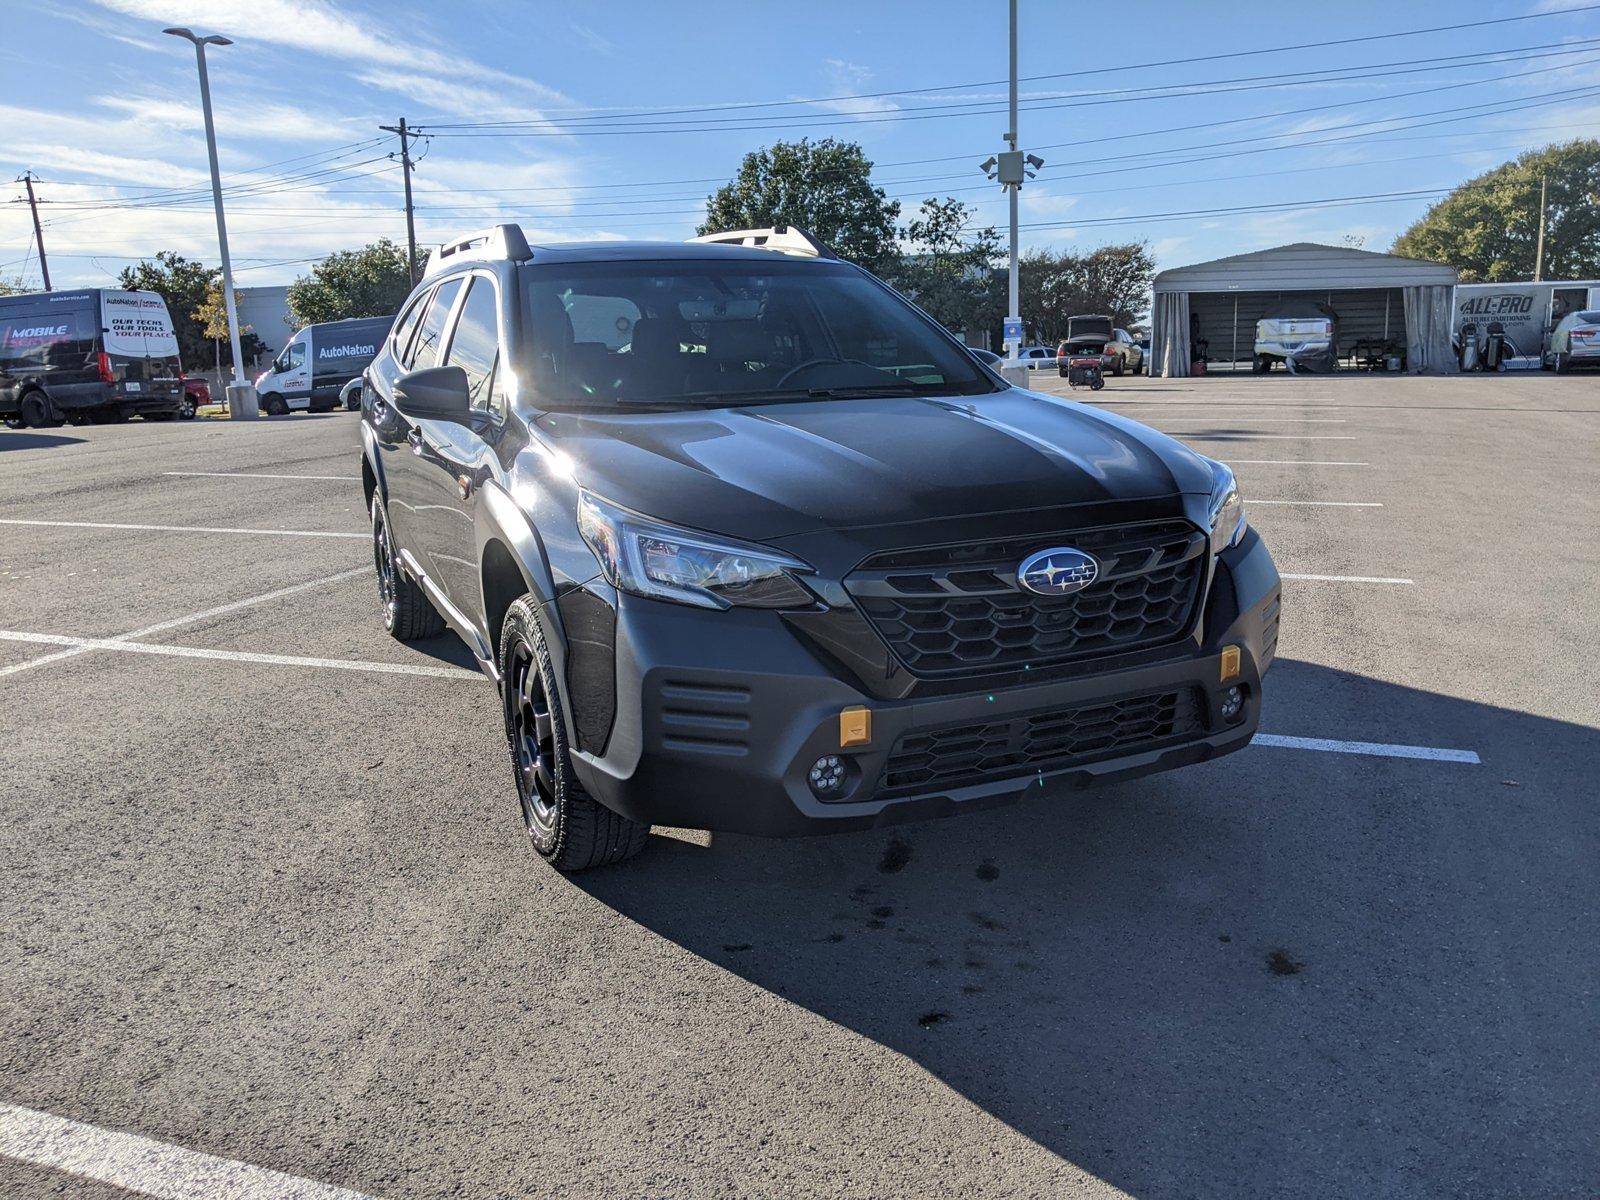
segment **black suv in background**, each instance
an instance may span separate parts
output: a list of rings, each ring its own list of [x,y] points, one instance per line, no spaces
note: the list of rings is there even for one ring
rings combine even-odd
[[[621,860],[642,848],[650,824],[785,835],[874,826],[1002,803],[1049,779],[1079,784],[1134,776],[1221,756],[1251,741],[1277,634],[1280,579],[1226,467],[1139,423],[1009,385],[894,291],[793,227],[717,235],[686,244],[607,243],[529,247],[518,225],[504,225],[438,249],[367,374],[361,458],[385,623],[402,640],[455,628],[499,688],[521,810],[536,850],[564,871]]]

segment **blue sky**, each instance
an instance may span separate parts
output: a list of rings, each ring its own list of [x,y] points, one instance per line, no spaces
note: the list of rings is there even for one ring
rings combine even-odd
[[[976,170],[1004,133],[1005,7],[1003,0],[807,3],[425,3],[361,0],[5,0],[0,14],[0,171],[37,173],[56,285],[106,285],[124,262],[166,248],[217,261],[192,49],[159,31],[171,23],[229,34],[237,45],[211,52],[211,72],[238,285],[289,282],[315,257],[385,235],[404,240],[393,138],[376,129],[400,116],[435,133],[416,150],[420,241],[506,219],[520,220],[533,241],[602,237],[680,238],[691,234],[706,193],[733,172],[744,152],[783,137],[834,135],[863,142],[881,184],[911,210],[922,197],[956,195],[1003,228],[1004,199]],[[1577,0],[1400,4],[1355,0],[1309,8],[1251,1],[1219,5],[1159,0],[1100,7],[1021,0],[1022,141],[1048,163],[1022,195],[1023,245],[1082,247],[1146,239],[1164,268],[1301,239],[1384,249],[1436,194],[1526,148],[1600,132],[1600,14]],[[26,205],[0,204],[0,276],[38,278]],[[1538,20],[1235,58],[1242,51],[1539,13]],[[445,129],[461,122],[517,122],[484,130]],[[1308,202],[1383,195],[1333,206]]]

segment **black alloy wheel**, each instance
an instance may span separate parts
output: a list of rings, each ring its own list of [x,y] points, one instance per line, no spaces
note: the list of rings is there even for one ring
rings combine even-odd
[[[385,628],[393,632],[397,613],[396,568],[386,517],[379,505],[375,504],[373,510],[373,549],[378,591],[383,609]]]
[[[508,653],[509,674],[505,686],[506,720],[516,767],[518,790],[524,823],[530,836],[537,842],[552,838],[555,832],[558,802],[556,787],[556,747],[552,709],[532,647],[519,637]]]

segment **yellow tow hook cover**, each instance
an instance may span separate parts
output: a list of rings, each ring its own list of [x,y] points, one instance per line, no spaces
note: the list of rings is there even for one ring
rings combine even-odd
[[[842,710],[839,715],[839,742],[841,749],[870,744],[872,737],[872,714],[870,709],[863,707],[855,707]]]

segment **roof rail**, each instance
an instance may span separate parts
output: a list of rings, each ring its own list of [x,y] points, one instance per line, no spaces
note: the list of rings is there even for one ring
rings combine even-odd
[[[780,225],[771,228],[728,231],[703,235],[688,240],[692,243],[739,245],[767,249],[791,255],[829,259],[837,259],[835,252],[825,243],[799,225]]]
[[[423,277],[431,275],[446,266],[463,260],[508,260],[522,262],[532,260],[532,253],[519,224],[504,223],[444,242],[430,253]]]

